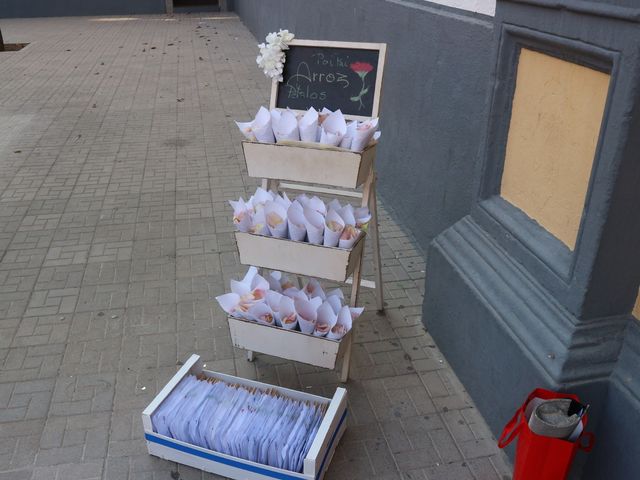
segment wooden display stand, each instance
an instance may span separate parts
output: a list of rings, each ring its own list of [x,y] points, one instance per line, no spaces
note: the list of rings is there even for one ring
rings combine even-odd
[[[369,208],[371,215],[368,232],[360,237],[352,249],[348,250],[245,233],[235,232],[241,263],[275,270],[347,283],[351,283],[350,306],[357,307],[360,286],[375,288],[377,310],[383,311],[383,293],[376,196],[375,142],[360,152],[313,143],[287,142],[272,144],[244,141],[243,150],[249,176],[262,178],[262,189],[277,191],[300,191],[359,199],[361,206]],[[334,368],[338,359],[342,357],[341,382],[348,381],[352,346],[354,335],[350,331],[340,342],[253,323],[230,317],[229,322],[233,345],[248,350],[248,360],[253,361],[253,351],[265,353],[326,368]],[[386,46],[381,44],[295,40],[290,45],[285,66],[284,83],[273,82],[270,108],[290,108],[298,113],[302,104],[288,105],[281,88],[290,86],[292,80],[291,70],[300,71],[301,59],[311,58],[324,48],[323,58],[338,58],[337,62],[343,65],[346,60],[356,62],[360,51],[368,59],[375,53],[377,59],[374,90],[369,102],[367,115],[347,112],[351,105],[342,110],[347,121],[378,117],[382,76]],[[361,278],[366,236],[372,240],[375,281],[366,281]],[[358,74],[364,86],[365,75]],[[299,63],[291,65],[290,56]],[[356,66],[363,63],[351,63],[352,70]],[[342,61],[335,55],[343,55]]]

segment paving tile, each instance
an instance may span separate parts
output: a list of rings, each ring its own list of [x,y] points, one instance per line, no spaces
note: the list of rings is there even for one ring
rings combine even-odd
[[[28,306],[23,316],[30,317],[48,315],[61,315],[70,314],[74,312],[80,289],[76,287],[33,291]]]
[[[52,379],[41,379],[43,380],[20,381],[4,385],[3,389],[10,391],[10,395],[5,395],[6,403],[0,414],[0,423],[32,420],[46,418],[48,412],[51,399],[51,393],[54,383]]]
[[[7,350],[7,355],[1,363],[2,367],[0,374],[0,381],[15,381],[32,380],[48,378],[56,375],[61,364],[65,347],[64,343],[50,344],[43,343],[43,344],[25,347],[14,347]]]
[[[76,312],[92,311],[98,309],[102,309],[106,310],[125,307],[128,294],[128,285],[123,283],[122,284],[88,285],[83,285],[80,289],[76,307]]]
[[[440,464],[427,467],[423,470],[426,476],[427,480],[470,480],[483,479],[486,477],[478,476],[474,476],[466,462],[457,462],[453,463]]]
[[[93,373],[91,374],[81,374],[62,376],[58,377],[52,399],[51,410],[51,415],[68,415],[93,414],[112,411],[115,385],[115,373]]]

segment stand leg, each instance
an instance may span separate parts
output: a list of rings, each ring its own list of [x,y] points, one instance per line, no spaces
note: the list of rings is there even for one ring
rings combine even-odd
[[[364,247],[363,249],[360,258],[357,263],[353,272],[351,289],[350,302],[350,307],[357,307],[358,303],[358,298],[361,280],[362,265],[364,254]]]
[[[250,350],[248,350],[247,353],[247,361],[252,362],[254,361],[254,352]]]
[[[350,306],[353,307],[357,306],[361,279],[362,264],[364,255],[364,249],[363,251],[353,273],[353,280],[351,288],[350,302]],[[350,363],[354,334],[353,329],[349,336],[349,340],[345,350],[342,362],[341,377],[341,382],[346,383],[349,377]]]
[[[349,337],[349,341],[346,347],[342,363],[341,374],[340,381],[345,384],[348,380],[349,376],[350,365],[350,361],[352,349],[353,338],[353,334]]]
[[[376,291],[376,303],[378,311],[383,311],[384,308],[382,273],[382,265],[380,251],[379,228],[375,182],[375,175],[370,193],[371,198],[369,204],[370,212],[372,217],[370,227],[373,243],[372,242],[374,264]]]
[[[273,190],[278,191],[279,181],[274,179],[262,179],[261,186],[263,189],[269,191],[269,190]]]

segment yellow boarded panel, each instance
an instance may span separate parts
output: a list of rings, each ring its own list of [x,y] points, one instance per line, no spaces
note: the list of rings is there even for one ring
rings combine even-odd
[[[522,49],[520,55],[500,195],[536,221],[573,250],[578,232],[605,106],[610,76],[595,70],[527,49]]]
[[[632,313],[637,318],[635,319],[640,319],[640,291],[639,293]]]

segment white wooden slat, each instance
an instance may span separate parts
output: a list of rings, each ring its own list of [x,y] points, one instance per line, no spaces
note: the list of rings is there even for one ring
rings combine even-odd
[[[236,232],[236,238],[241,264],[249,265],[296,274],[322,278],[342,282],[353,272],[357,261],[363,252],[365,234],[359,238],[351,250],[329,247],[301,242],[240,232]]]
[[[347,405],[347,392],[345,388],[338,387],[321,424],[315,439],[311,446],[304,463],[303,472],[307,475],[318,475],[320,473],[320,468],[326,469],[330,461],[330,456],[333,452],[329,451],[325,462],[325,455],[328,449],[335,449],[338,438],[334,439],[333,444],[331,442],[334,432],[343,427],[340,423],[345,423],[342,418],[346,411]],[[339,430],[336,436],[340,435]]]
[[[280,187],[281,190],[288,190],[305,191],[323,194],[340,196],[347,197],[358,198],[362,198],[362,193],[357,191],[342,190],[308,185],[299,184],[295,183],[281,182]]]
[[[371,280],[361,279],[360,284],[361,287],[369,288],[374,289],[376,288],[376,282]],[[353,283],[353,279],[354,278],[350,277],[344,282],[351,285]]]
[[[153,413],[186,375],[188,375],[191,370],[198,362],[200,358],[197,354],[193,354],[163,388],[153,400],[144,410],[142,414],[142,419],[145,430],[152,430],[151,420],[150,418]]]
[[[335,368],[336,361],[342,354],[346,344],[350,341],[351,331],[340,342],[277,327],[272,327],[241,319],[229,317],[228,321],[233,345],[239,348],[271,355],[329,369]]]

